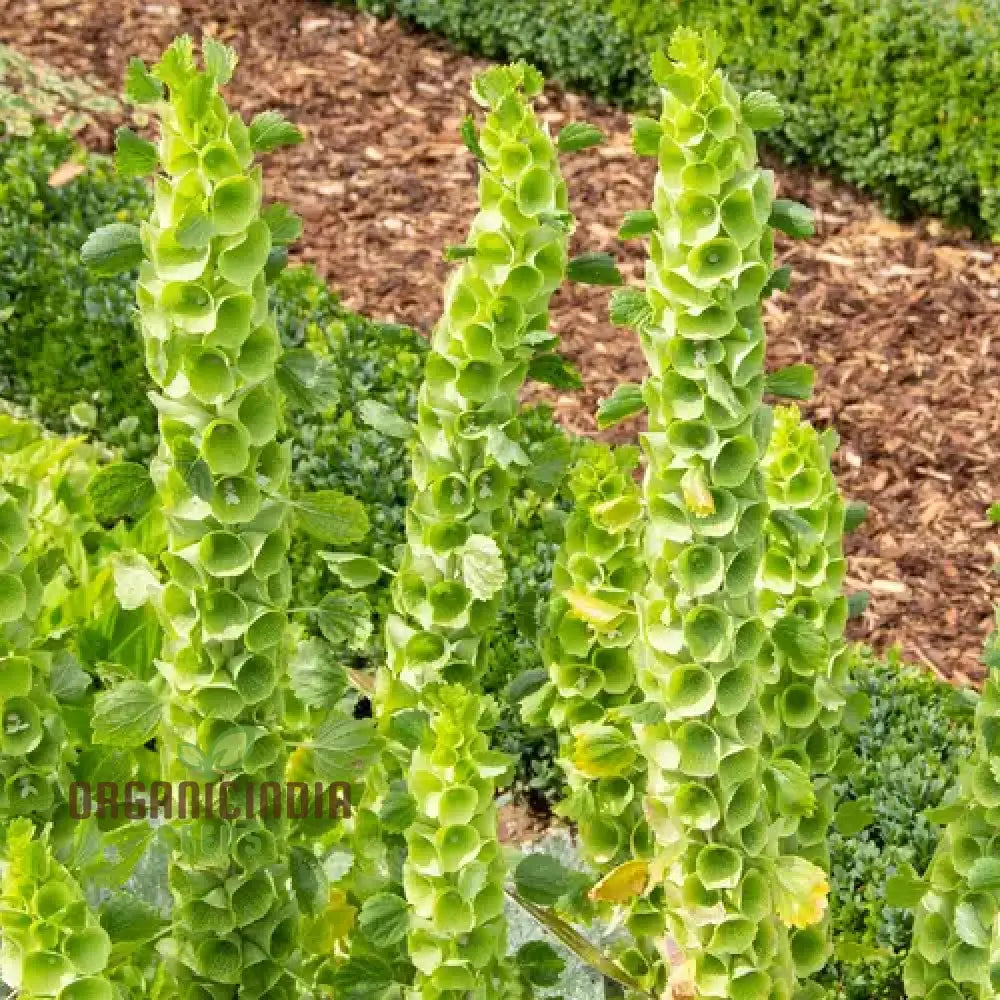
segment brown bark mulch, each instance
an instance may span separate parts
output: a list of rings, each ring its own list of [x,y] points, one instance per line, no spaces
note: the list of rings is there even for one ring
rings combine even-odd
[[[836,468],[845,493],[871,503],[870,519],[850,542],[850,585],[872,592],[872,605],[853,632],[883,648],[900,642],[907,657],[962,683],[982,674],[977,660],[999,590],[991,567],[1000,560],[997,532],[985,521],[985,507],[1000,494],[996,462],[1000,427],[1000,250],[943,231],[934,223],[903,227],[886,220],[864,196],[808,172],[778,167],[778,193],[808,202],[818,214],[818,236],[806,242],[779,241],[780,259],[795,268],[792,288],[766,304],[772,366],[807,360],[818,368],[817,393],[807,410],[818,423],[835,425],[842,437]],[[306,144],[274,158],[267,170],[272,195],[288,200],[306,219],[299,257],[314,262],[353,309],[428,329],[438,312],[445,269],[441,248],[461,241],[475,205],[474,164],[459,140],[456,127],[469,108],[468,81],[483,62],[455,53],[439,41],[366,16],[307,0],[142,2],[133,0],[0,0],[0,39],[64,72],[92,73],[117,91],[129,55],[153,59],[177,32],[206,30],[236,45],[242,60],[228,96],[245,113],[277,107],[306,129]],[[551,87],[541,108],[555,128],[574,118],[593,121],[609,135],[605,147],[571,157],[566,170],[579,220],[576,250],[613,250],[635,278],[641,273],[642,247],[618,245],[614,236],[624,211],[647,205],[653,166],[630,155],[627,115]],[[605,291],[572,289],[562,294],[552,318],[588,386],[580,395],[533,391],[553,401],[564,425],[589,433],[596,402],[622,380],[640,380],[644,366],[634,338],[609,326]]]

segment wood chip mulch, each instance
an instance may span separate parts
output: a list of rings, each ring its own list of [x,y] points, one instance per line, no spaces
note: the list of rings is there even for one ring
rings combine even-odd
[[[901,226],[887,220],[860,194],[809,172],[778,167],[778,193],[810,203],[818,215],[818,236],[806,242],[779,241],[780,259],[795,268],[792,288],[766,304],[772,366],[807,360],[818,368],[818,388],[809,415],[843,436],[836,467],[845,493],[871,503],[870,519],[850,542],[850,585],[872,592],[872,604],[853,634],[883,648],[900,642],[907,657],[961,683],[983,676],[978,657],[1000,591],[991,567],[1000,560],[997,532],[985,521],[985,507],[1000,494],[996,462],[1000,428],[1000,250],[928,224]],[[208,31],[237,46],[242,61],[228,96],[245,114],[276,107],[305,128],[307,143],[273,158],[267,172],[272,195],[288,200],[306,219],[300,258],[314,262],[352,309],[429,329],[440,307],[445,245],[461,242],[475,204],[474,164],[457,137],[458,124],[469,109],[468,82],[483,62],[455,53],[438,40],[346,10],[306,0],[150,3],[133,0],[0,0],[0,39],[62,71],[93,74],[117,91],[129,55],[153,59],[176,33]],[[579,223],[575,250],[613,250],[630,276],[641,275],[642,247],[618,245],[614,235],[624,211],[648,204],[654,165],[630,155],[627,115],[551,87],[541,108],[554,127],[583,118],[607,132],[606,146],[570,158],[566,170]],[[562,294],[552,316],[566,352],[582,370],[588,389],[578,395],[533,391],[551,400],[565,426],[590,433],[596,403],[620,381],[641,379],[644,365],[633,337],[609,326],[605,291],[572,289]],[[87,138],[107,148],[109,123]]]

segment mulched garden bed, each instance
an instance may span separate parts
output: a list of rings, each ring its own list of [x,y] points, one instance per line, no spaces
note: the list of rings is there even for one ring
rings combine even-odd
[[[791,289],[766,305],[772,366],[807,360],[818,368],[818,389],[808,411],[821,425],[834,424],[843,438],[836,468],[845,493],[871,503],[870,519],[850,542],[850,585],[872,591],[872,604],[853,632],[883,648],[900,642],[907,657],[961,683],[982,676],[978,655],[1000,592],[992,567],[1000,561],[997,531],[985,521],[985,507],[1000,494],[1000,250],[941,230],[935,223],[901,227],[885,219],[866,197],[809,172],[778,167],[779,193],[808,202],[817,213],[818,235],[807,242],[779,242],[780,258],[796,272]],[[63,71],[95,75],[117,91],[129,55],[154,58],[176,33],[206,30],[236,45],[242,62],[228,96],[246,114],[274,106],[304,127],[308,142],[273,159],[268,169],[271,194],[289,201],[306,219],[299,258],[314,262],[353,309],[428,330],[438,313],[443,275],[442,247],[461,241],[475,204],[475,167],[456,134],[468,106],[468,81],[483,62],[455,53],[436,39],[350,11],[304,0],[155,3],[130,0],[0,0],[0,40]],[[620,255],[627,275],[641,275],[642,248],[617,244],[614,233],[624,212],[648,202],[654,166],[629,152],[628,118],[621,112],[550,87],[542,109],[555,128],[574,118],[593,121],[609,135],[605,147],[570,158],[567,173],[579,222],[575,250],[610,250]],[[572,289],[562,293],[552,317],[567,353],[582,370],[587,389],[577,394],[532,391],[552,401],[565,426],[590,433],[596,402],[622,380],[642,378],[643,364],[635,339],[608,324],[605,291]],[[107,149],[111,122],[84,133],[91,144]]]

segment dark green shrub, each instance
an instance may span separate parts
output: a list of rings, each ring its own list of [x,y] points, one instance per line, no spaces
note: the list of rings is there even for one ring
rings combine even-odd
[[[913,918],[908,912],[884,905],[886,881],[905,863],[922,872],[931,858],[942,830],[925,819],[923,812],[937,805],[957,778],[960,763],[970,755],[973,745],[972,722],[973,696],[955,690],[922,671],[901,664],[897,655],[881,661],[861,650],[854,677],[870,703],[870,715],[846,743],[858,757],[856,769],[836,787],[839,803],[857,802],[871,811],[872,822],[859,832],[847,834],[834,830],[831,836],[831,903],[837,952],[823,975],[833,992],[847,1000],[900,1000],[905,996],[902,983],[902,964],[909,949]]]
[[[786,123],[772,135],[772,142],[787,159],[825,168],[877,195],[892,214],[929,213],[1000,236],[1000,18],[995,0],[937,4],[927,0],[684,0],[652,3],[645,0],[406,0],[344,0],[380,16],[396,14],[465,48],[492,57],[526,57],[569,87],[628,104],[645,104],[653,91],[645,54],[664,45],[676,26],[715,29],[721,35],[729,75],[739,87],[774,91],[787,109]]]

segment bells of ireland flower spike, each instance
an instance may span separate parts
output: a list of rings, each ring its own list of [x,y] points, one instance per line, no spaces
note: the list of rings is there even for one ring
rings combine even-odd
[[[463,262],[447,281],[443,315],[435,329],[419,397],[412,457],[415,492],[406,517],[406,544],[393,590],[393,609],[386,630],[387,662],[377,679],[376,711],[389,743],[382,767],[369,785],[367,797],[372,813],[379,813],[394,781],[404,780],[418,808],[407,835],[402,884],[413,916],[408,946],[416,969],[413,997],[495,996],[511,982],[502,909],[503,878],[492,798],[508,762],[487,752],[494,711],[479,692],[505,574],[499,543],[509,524],[512,486],[528,459],[519,442],[518,396],[533,357],[554,342],[547,330],[549,300],[568,270],[567,244],[573,226],[554,142],[528,103],[542,88],[541,75],[524,64],[489,69],[474,81],[472,94],[487,113],[478,136],[470,120],[466,125],[466,143],[480,161],[479,209],[465,245],[450,254]],[[429,723],[417,740],[401,738],[399,721],[415,712]]]
[[[848,606],[841,589],[845,571],[843,548],[845,506],[829,466],[837,436],[831,431],[820,433],[803,419],[795,406],[776,408],[772,435],[763,463],[770,515],[765,534],[766,549],[759,573],[758,607],[768,630],[773,666],[772,680],[761,698],[770,749],[765,774],[770,809],[780,833],[783,854],[800,856],[829,874],[827,839],[836,803],[831,775],[840,747],[840,726],[850,687],[848,652],[843,638]],[[804,978],[815,974],[825,963],[830,951],[829,918],[792,931],[791,944],[797,974]]]
[[[958,792],[939,811],[938,821],[947,824],[923,879],[924,893],[914,908],[914,927],[911,948],[904,965],[904,981],[907,997],[949,1000],[961,997],[991,998],[1000,993],[1000,939],[996,930],[1000,907],[997,891],[1000,862],[1000,757],[997,736],[1000,731],[1000,608],[996,612],[995,628],[986,645],[984,661],[989,671],[975,714],[976,743],[973,756],[961,770]]]
[[[24,817],[14,820],[7,829],[0,886],[0,979],[19,996],[65,1000],[116,1000],[120,995],[105,975],[113,943],[89,907],[83,890],[65,868],[54,859],[46,834],[38,834],[30,820]]]
[[[229,784],[226,809],[217,801],[214,816],[179,820],[169,882],[174,899],[172,937],[165,947],[183,1000],[208,997],[289,998],[297,993],[287,965],[296,951],[297,914],[289,894],[284,822],[273,816],[250,816],[242,806],[249,786],[282,781],[286,754],[280,731],[282,688],[286,672],[283,629],[291,581],[286,555],[291,535],[288,493],[289,451],[279,439],[283,404],[275,377],[281,346],[269,313],[266,267],[275,242],[269,223],[283,214],[261,212],[261,172],[254,155],[299,139],[297,131],[274,112],[258,116],[250,127],[228,109],[218,89],[232,76],[236,54],[213,40],[205,39],[203,71],[198,68],[190,38],[176,40],[146,80],[161,133],[156,148],[133,136],[119,141],[118,168],[130,168],[138,160],[155,173],[153,213],[143,228],[138,288],[139,318],[158,411],[161,445],[151,469],[168,524],[167,578],[159,604],[165,635],[160,667],[168,686],[168,709],[162,735],[164,777],[206,783],[200,760],[211,759]]]
[[[663,901],[668,938],[678,950],[675,972],[696,995],[786,998],[796,989],[787,922],[805,918],[777,905],[776,872],[781,863],[776,824],[764,786],[767,748],[762,700],[774,664],[756,594],[768,509],[761,466],[771,433],[771,412],[763,405],[765,340],[759,298],[772,272],[773,238],[768,223],[774,193],[771,175],[758,167],[754,134],[746,121],[740,97],[715,64],[717,41],[681,29],[652,67],[664,101],[658,128],[645,127],[639,148],[648,148],[654,135],[658,160],[646,287],[647,309],[637,314],[640,340],[651,370],[643,391],[649,414],[648,430],[640,439],[648,462],[643,487],[648,518],[643,546],[650,579],[639,603],[638,682],[646,699],[663,707],[664,721],[636,723],[636,736],[648,768],[645,809],[655,839],[656,873],[649,896]],[[823,875],[806,862],[801,875]]]
[[[641,695],[637,687],[631,649],[639,630],[633,596],[646,584],[640,544],[642,511],[639,488],[632,475],[638,456],[633,448],[614,451],[597,444],[588,444],[578,459],[569,478],[573,507],[566,524],[564,541],[553,571],[553,593],[542,649],[551,680],[524,704],[527,716],[551,723],[559,738],[559,761],[568,781],[568,794],[557,810],[578,825],[583,857],[598,870],[604,872],[646,850],[647,832],[642,816],[643,764],[631,750],[631,767],[603,767],[588,750],[595,727],[618,728],[628,745],[632,740],[631,716]]]

